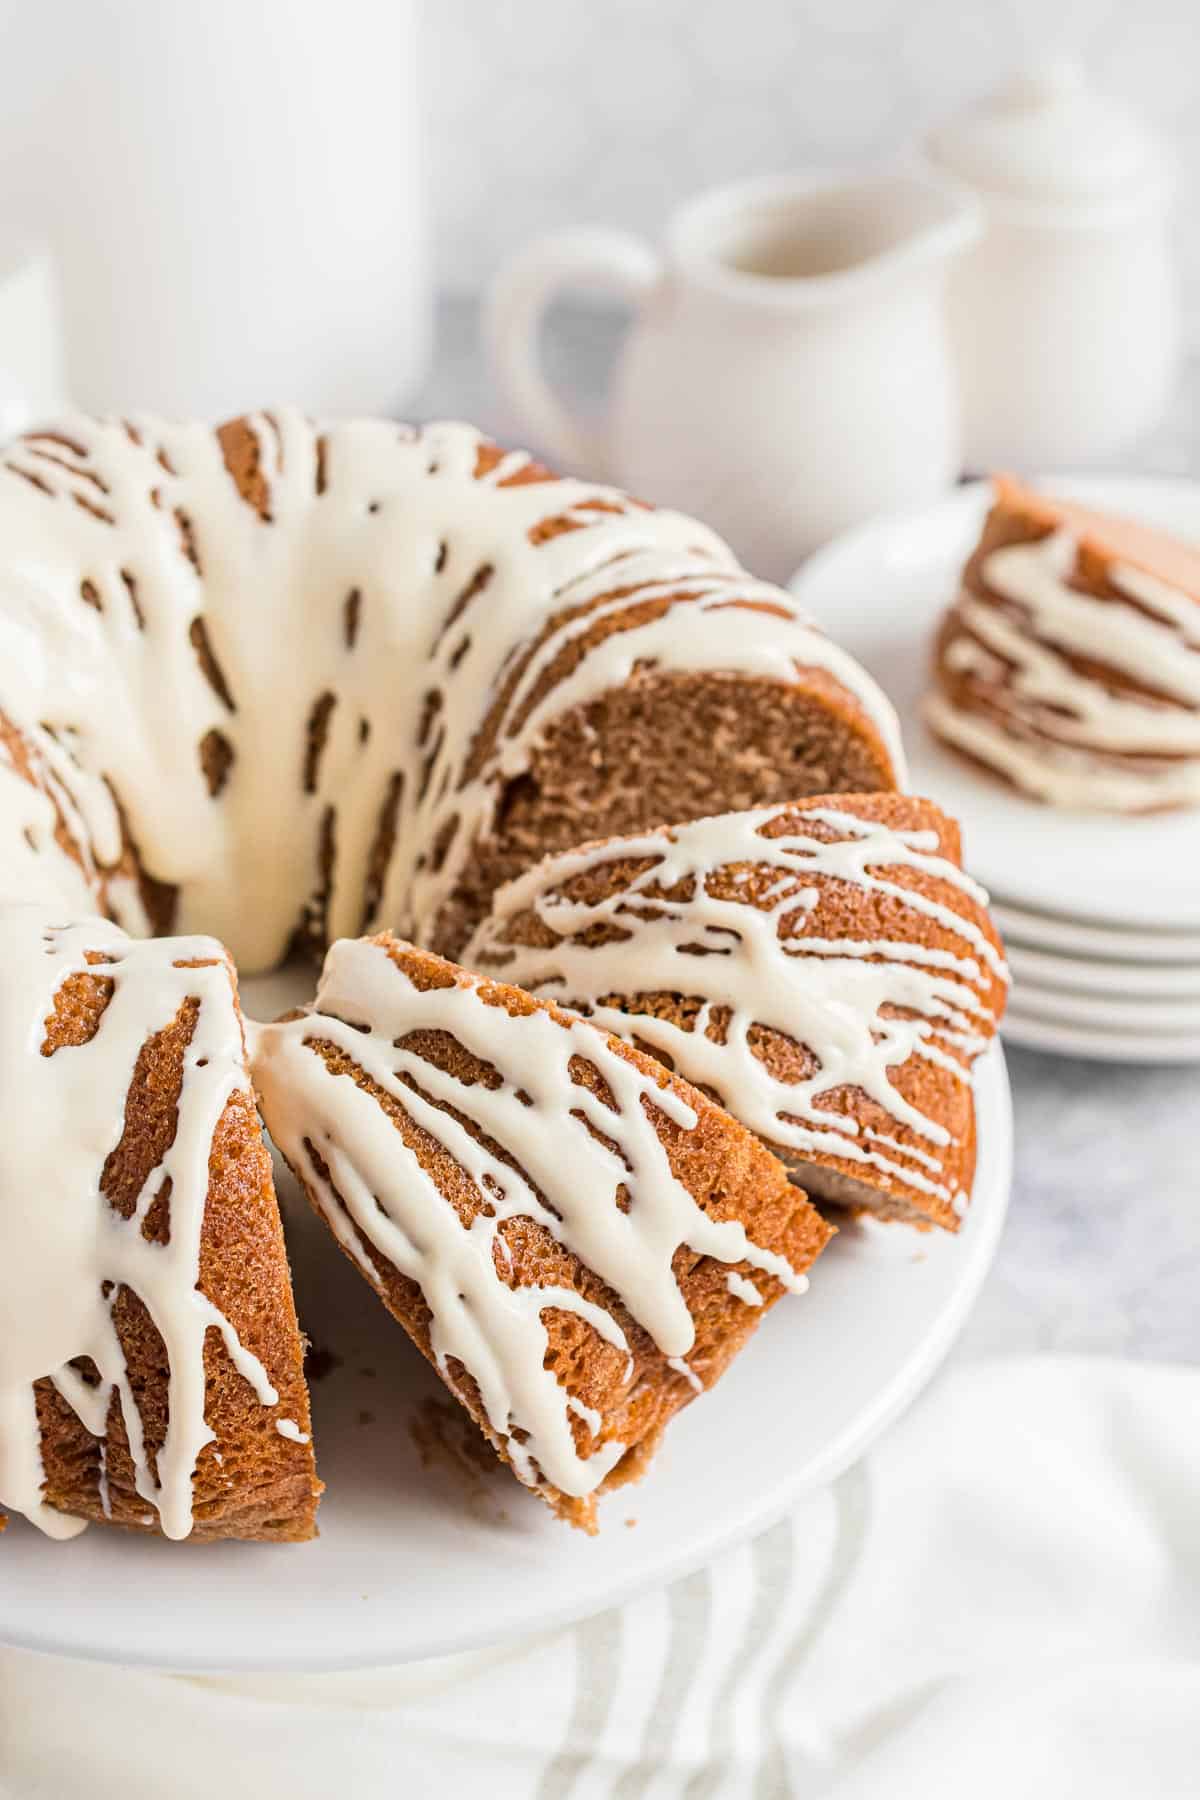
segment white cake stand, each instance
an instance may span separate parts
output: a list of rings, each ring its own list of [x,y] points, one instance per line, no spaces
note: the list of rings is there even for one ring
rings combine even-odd
[[[875,1224],[845,1228],[818,1262],[808,1295],[781,1302],[720,1384],[676,1420],[647,1479],[602,1501],[602,1533],[592,1541],[559,1523],[499,1466],[472,1481],[451,1466],[424,1467],[412,1429],[422,1401],[445,1392],[288,1182],[283,1192],[301,1319],[312,1340],[340,1360],[312,1389],[319,1468],[328,1485],[316,1544],[296,1546],[171,1544],[93,1528],[67,1544],[51,1543],[18,1519],[0,1544],[0,1643],[41,1651],[187,1672],[314,1671],[388,1665],[479,1648],[572,1622],[703,1564],[724,1548],[766,1527],[798,1497],[844,1471],[915,1396],[947,1354],[993,1259],[1007,1205],[1011,1167],[1011,1109],[1003,1054],[996,1044],[976,1068],[980,1153],[973,1203],[958,1237]],[[249,981],[243,988],[250,1011],[269,1017],[273,998]]]

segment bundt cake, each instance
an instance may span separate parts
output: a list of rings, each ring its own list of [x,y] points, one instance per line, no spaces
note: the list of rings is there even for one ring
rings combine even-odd
[[[595,1494],[640,1475],[670,1417],[718,1377],[769,1307],[787,1290],[799,1291],[830,1230],[755,1137],[659,1063],[559,1008],[383,934],[330,948],[312,1008],[258,1031],[252,1067],[267,1128],[336,1238],[519,1477],[573,1523],[594,1530]]]
[[[926,720],[938,737],[1036,799],[1061,806],[1131,813],[1200,805],[1200,552],[1156,531],[1039,494],[1000,477],[986,524],[937,639],[934,688],[926,703]]]
[[[177,1537],[309,1537],[317,1492],[298,1334],[270,1171],[246,1069],[232,958],[253,972],[336,940],[315,1012],[263,1032],[256,1068],[279,1141],[342,1240],[524,1479],[585,1524],[595,1490],[639,1471],[670,1414],[723,1368],[762,1312],[813,1261],[828,1229],[755,1137],[659,1063],[513,988],[467,976],[436,957],[462,951],[497,889],[547,853],[683,819],[839,791],[893,791],[904,777],[895,715],[872,681],[778,590],[750,578],[702,525],[499,449],[467,425],[317,424],[281,411],[209,427],[76,418],[0,449],[0,1070],[0,1503],[61,1535],[90,1517]],[[353,941],[383,925],[422,945]]]
[[[557,479],[523,453],[504,453],[467,425],[317,424],[284,410],[210,427],[78,419],[13,442],[0,456],[0,726],[8,764],[43,797],[39,810],[13,779],[0,788],[5,850],[64,845],[94,878],[95,905],[135,933],[205,930],[226,941],[244,974],[278,965],[298,935],[321,943],[383,924],[447,954],[460,950],[498,885],[546,851],[680,817],[834,790],[893,789],[901,778],[901,749],[892,708],[861,669],[804,618],[788,594],[747,577],[718,538],[693,521],[584,481]]]
[[[299,1337],[271,1171],[250,1087],[234,971],[220,944],[201,936],[137,943],[103,919],[65,925],[41,904],[0,904],[0,1090],[6,1112],[0,1138],[0,1502],[56,1537],[73,1536],[89,1518],[178,1539],[232,1537],[294,1540],[312,1537],[318,1493]]]
[[[788,1165],[815,1199],[954,1230],[971,1187],[976,1152],[970,1064],[996,1031],[1007,979],[1000,943],[986,913],[986,896],[962,871],[958,828],[931,802],[900,795],[821,797],[792,806],[723,815],[552,855],[500,890],[465,954],[472,967],[561,1003],[631,1041],[726,1107]]]

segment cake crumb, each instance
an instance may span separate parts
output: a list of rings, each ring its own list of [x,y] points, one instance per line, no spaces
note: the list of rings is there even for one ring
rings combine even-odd
[[[485,1475],[490,1475],[496,1467],[493,1451],[473,1421],[453,1400],[428,1397],[420,1405],[409,1426],[410,1434],[419,1452],[423,1469],[429,1469],[440,1464],[477,1485]]]

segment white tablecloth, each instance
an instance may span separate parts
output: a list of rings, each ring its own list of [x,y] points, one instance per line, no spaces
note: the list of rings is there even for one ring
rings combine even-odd
[[[151,1675],[0,1654],[0,1791],[6,1800],[276,1800],[461,1797],[465,1800],[766,1800],[834,1796],[839,1800],[1070,1800],[1169,1800],[1200,1795],[1200,1370],[1069,1357],[967,1365],[943,1379],[861,1465],[761,1537],[702,1572],[557,1636],[494,1653],[367,1675],[225,1681]]]

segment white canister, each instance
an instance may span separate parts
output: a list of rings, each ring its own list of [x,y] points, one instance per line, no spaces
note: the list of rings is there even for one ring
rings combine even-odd
[[[1128,109],[1096,93],[1073,62],[1055,60],[1026,72],[976,108],[933,132],[925,147],[933,169],[969,189],[983,206],[983,238],[955,269],[949,288],[949,318],[962,395],[967,467],[1084,465],[1112,457],[1154,425],[1165,410],[1178,364],[1178,303],[1170,233],[1172,172],[1162,147]]]
[[[294,402],[316,413],[388,410],[409,398],[428,366],[431,312],[414,1],[212,0],[191,7],[140,0],[93,0],[85,7],[24,7],[6,27],[1,75],[0,223],[48,240],[60,273],[71,399],[84,408],[217,417],[262,404]]]

